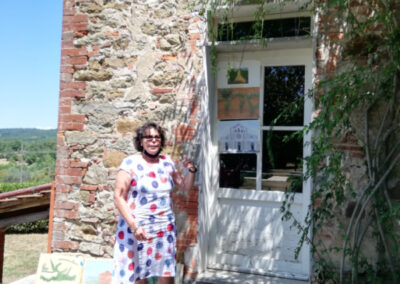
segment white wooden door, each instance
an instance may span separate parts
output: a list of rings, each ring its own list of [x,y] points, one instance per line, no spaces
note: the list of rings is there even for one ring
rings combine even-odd
[[[308,47],[297,49],[280,49],[239,53],[221,53],[218,57],[218,73],[216,77],[215,95],[214,136],[215,153],[208,158],[216,162],[214,172],[217,178],[210,178],[208,201],[210,217],[207,266],[211,268],[271,275],[299,279],[308,279],[310,268],[310,254],[308,245],[303,247],[297,260],[294,253],[299,239],[298,232],[281,219],[282,215],[280,209],[286,190],[302,172],[301,158],[309,154],[310,149],[306,147],[309,136],[305,137],[303,141],[287,143],[283,141],[283,137],[303,128],[311,119],[312,105],[310,99],[306,99],[300,116],[291,120],[281,120],[276,123],[272,132],[269,132],[271,122],[288,101],[304,94],[312,86],[312,49]],[[303,220],[310,202],[311,183],[309,181],[297,186],[292,210],[298,220]],[[258,115],[254,113],[255,93],[258,93]],[[228,69],[233,73],[232,78],[226,78]],[[275,161],[271,163],[271,155]]]

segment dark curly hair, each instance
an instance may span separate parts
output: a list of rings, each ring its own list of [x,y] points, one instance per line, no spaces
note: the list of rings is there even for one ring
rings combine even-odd
[[[160,152],[162,151],[165,145],[165,132],[162,127],[157,124],[153,122],[147,122],[136,130],[136,135],[133,140],[135,149],[140,152],[144,151],[143,150],[143,146],[141,145],[141,141],[145,135],[146,130],[152,128],[156,129],[158,132],[161,138],[160,148]]]

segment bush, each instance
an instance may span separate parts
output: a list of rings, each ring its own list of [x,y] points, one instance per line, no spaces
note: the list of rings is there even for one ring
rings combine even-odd
[[[48,220],[40,220],[38,221],[21,224],[15,225],[8,227],[7,228],[5,232],[7,234],[19,234],[40,233],[47,233],[48,231]]]

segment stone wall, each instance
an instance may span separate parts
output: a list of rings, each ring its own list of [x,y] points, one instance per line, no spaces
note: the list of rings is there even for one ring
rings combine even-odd
[[[52,247],[53,251],[79,252],[97,257],[112,257],[112,250],[116,218],[116,212],[113,202],[113,187],[117,168],[124,157],[135,152],[132,141],[133,134],[137,127],[147,121],[154,121],[161,124],[167,131],[167,146],[163,152],[176,159],[185,153],[196,159],[199,123],[201,75],[203,71],[202,60],[203,20],[187,9],[188,1],[158,0],[125,1],[121,0],[64,0],[58,134],[56,182],[56,195]],[[194,186],[189,197],[178,191],[174,192],[174,207],[177,213],[178,241],[178,261],[183,262],[185,249],[196,242],[198,201],[198,186]]]

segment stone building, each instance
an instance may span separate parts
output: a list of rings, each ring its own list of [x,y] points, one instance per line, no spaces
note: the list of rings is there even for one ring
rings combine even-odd
[[[290,179],[299,175],[302,171],[299,161],[311,151],[306,143],[311,137],[305,135],[303,143],[282,144],[283,136],[301,129],[312,120],[313,108],[312,100],[307,98],[300,114],[292,120],[275,125],[273,136],[274,157],[279,163],[269,165],[265,138],[273,119],[282,109],[281,101],[292,101],[312,88],[320,76],[334,71],[337,65],[338,51],[333,48],[344,36],[342,32],[326,25],[331,19],[301,9],[299,3],[273,9],[266,16],[266,22],[272,27],[267,46],[246,41],[234,44],[223,38],[212,48],[207,33],[211,28],[200,5],[191,1],[169,0],[64,0],[56,182],[56,196],[52,242],[52,251],[77,252],[97,257],[111,257],[117,211],[113,204],[113,185],[118,166],[124,157],[135,152],[132,141],[135,129],[143,123],[150,120],[159,123],[166,129],[168,142],[164,152],[177,160],[183,153],[194,159],[199,167],[195,186],[189,195],[175,189],[173,196],[178,228],[177,261],[184,264],[186,278],[196,278],[198,274],[213,269],[270,275],[303,280],[310,279],[312,261],[309,247],[302,248],[298,259],[293,258],[299,235],[287,223],[281,220],[279,208]],[[219,154],[218,141],[218,126],[233,120],[258,121],[259,140],[253,152]],[[355,145],[354,139],[342,140],[339,146],[348,151],[349,174],[354,174],[355,182],[364,182],[361,147]],[[312,182],[305,182],[299,189],[293,208],[298,217],[304,217],[310,204]],[[240,5],[229,14],[238,24],[238,29],[246,30],[247,23],[252,21],[255,8],[251,5]],[[222,9],[211,16],[215,26],[225,16]],[[335,231],[330,229],[323,237],[333,242]],[[236,96],[224,97],[223,89],[233,89]],[[239,179],[234,183],[223,183],[234,176]],[[230,72],[238,72],[233,77],[227,76]],[[220,162],[227,167],[220,170]]]

